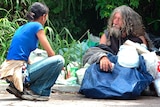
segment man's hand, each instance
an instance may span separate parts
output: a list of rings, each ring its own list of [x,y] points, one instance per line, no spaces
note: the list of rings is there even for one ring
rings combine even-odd
[[[112,66],[112,64],[109,59],[105,56],[103,56],[100,60],[100,69],[104,70],[102,71],[107,71],[111,70]]]

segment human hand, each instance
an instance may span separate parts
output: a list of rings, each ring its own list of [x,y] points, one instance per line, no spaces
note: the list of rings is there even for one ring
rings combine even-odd
[[[105,56],[103,56],[100,60],[100,69],[104,70],[102,71],[107,71],[111,70],[112,66],[112,64],[109,59]]]

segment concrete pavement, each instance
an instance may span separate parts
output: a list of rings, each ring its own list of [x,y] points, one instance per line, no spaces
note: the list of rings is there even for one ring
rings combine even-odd
[[[139,99],[135,100],[122,100],[104,99],[95,99],[85,98],[83,95],[79,94],[78,95],[79,86],[71,86],[59,85],[55,85],[52,90],[53,90],[53,92],[49,101],[30,101],[17,99],[14,95],[7,93],[9,92],[4,91],[8,84],[2,83],[0,83],[0,107],[53,107],[51,106],[60,107],[70,107],[74,106],[79,107],[116,107],[122,107],[127,106],[132,107],[132,106],[145,107],[159,107],[160,105],[160,97],[148,96],[140,96]]]

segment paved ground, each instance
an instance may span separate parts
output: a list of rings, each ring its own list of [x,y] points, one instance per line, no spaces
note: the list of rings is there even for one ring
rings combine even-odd
[[[143,107],[159,107],[160,105],[160,97],[146,96],[142,96],[138,98],[140,99],[134,100],[120,100],[102,99],[92,99],[86,98],[82,95],[77,93],[79,88],[78,86],[72,86],[56,85],[53,87],[54,93],[51,94],[51,99],[48,101],[30,101],[22,100],[18,99],[12,95],[6,92],[5,89],[7,86],[7,84],[0,84],[0,107],[54,107],[52,106],[57,107],[95,107],[120,107],[125,106],[130,107],[134,106]]]

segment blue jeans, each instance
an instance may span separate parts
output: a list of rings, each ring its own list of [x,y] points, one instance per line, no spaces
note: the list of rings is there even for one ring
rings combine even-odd
[[[54,55],[56,56],[49,57],[40,61],[37,62],[30,65],[28,65],[27,69],[29,73],[30,80],[29,84],[30,82],[30,89],[37,94],[43,96],[49,96],[51,92],[51,87],[56,83],[54,82],[58,79],[57,78],[61,71],[64,65],[64,59],[63,57],[59,55]]]

